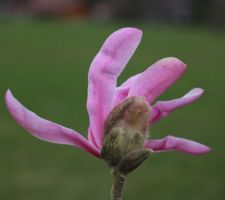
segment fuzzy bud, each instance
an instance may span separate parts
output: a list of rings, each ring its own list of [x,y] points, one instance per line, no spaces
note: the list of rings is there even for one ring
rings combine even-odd
[[[146,136],[148,132],[150,110],[150,106],[146,101],[144,97],[131,97],[116,106],[110,113],[105,123],[104,128],[104,136],[102,152],[102,158],[106,160],[110,167],[122,174],[126,175],[128,173],[132,171],[136,168],[148,157],[150,152],[144,148],[144,143]]]

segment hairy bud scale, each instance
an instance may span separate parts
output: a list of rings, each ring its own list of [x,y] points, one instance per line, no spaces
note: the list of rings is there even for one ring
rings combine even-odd
[[[105,159],[109,165],[109,166],[123,174],[127,174],[128,173],[139,166],[149,155],[150,151],[144,148],[144,143],[148,129],[148,123],[150,112],[150,107],[146,101],[144,97],[131,97],[116,106],[110,113],[105,123],[104,128],[104,134],[103,147],[101,152],[103,159]]]

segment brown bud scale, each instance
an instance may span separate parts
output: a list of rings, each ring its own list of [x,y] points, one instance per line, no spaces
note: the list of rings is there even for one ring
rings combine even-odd
[[[110,113],[105,123],[104,128],[104,136],[102,152],[101,153],[103,158],[108,162],[109,166],[115,169],[120,170],[123,174],[128,173],[137,167],[148,157],[149,153],[144,147],[144,143],[148,129],[148,123],[150,112],[150,107],[146,101],[144,97],[131,97],[116,106]]]

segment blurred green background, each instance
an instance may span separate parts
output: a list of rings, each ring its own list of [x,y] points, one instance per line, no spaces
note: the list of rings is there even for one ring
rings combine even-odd
[[[78,149],[72,147],[47,143],[33,137],[15,123],[7,112],[3,100],[6,89],[10,88],[16,97],[30,109],[43,117],[72,128],[86,135],[88,124],[88,117],[86,109],[87,85],[87,75],[90,63],[107,36],[118,28],[130,25],[129,23],[104,23],[64,21],[59,22],[49,21],[37,21],[9,22],[3,21],[0,25],[0,163],[0,199],[13,200],[72,200],[79,199],[86,200],[91,199],[102,200],[109,199],[112,178],[106,165],[103,161],[95,158]],[[151,128],[151,134],[154,139],[170,134],[195,140],[214,148],[210,153],[202,156],[196,157],[176,152],[161,153],[152,155],[142,166],[129,176],[125,189],[124,199],[131,200],[139,199],[170,200],[198,200],[225,199],[225,159],[224,154],[225,128],[224,124],[225,102],[224,86],[225,64],[225,36],[224,32],[209,31],[205,28],[174,26],[158,26],[145,23],[137,23],[131,25],[142,29],[144,33],[142,41],[138,49],[119,79],[119,84],[132,75],[142,71],[151,64],[163,57],[174,56],[186,62],[188,67],[184,77],[159,98],[163,100],[179,97],[194,87],[201,87],[205,89],[205,94],[198,102],[178,110]]]

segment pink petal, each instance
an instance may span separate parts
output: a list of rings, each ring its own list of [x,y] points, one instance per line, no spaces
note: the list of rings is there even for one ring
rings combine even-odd
[[[34,113],[25,108],[22,104],[15,99],[11,93],[9,89],[6,93],[5,99],[8,110],[11,114],[12,116],[17,122],[20,125],[24,128],[34,136],[42,140],[54,143],[71,145],[77,147],[78,147],[88,152],[97,157],[100,157],[100,153],[98,149],[88,142],[88,140],[74,130],[70,129],[44,119],[38,116]]]
[[[197,142],[185,139],[172,136],[168,136],[164,138],[159,140],[147,140],[145,143],[145,147],[150,149],[156,152],[167,151],[180,151],[188,154],[197,155],[203,154],[209,152],[211,149],[208,147],[204,145]]]
[[[99,148],[96,143],[95,139],[92,132],[91,128],[89,126],[88,131],[88,141],[98,149],[99,149]]]
[[[114,106],[118,105],[120,103],[126,98],[127,98],[129,91],[132,85],[135,81],[140,75],[141,74],[137,74],[131,77],[127,80],[120,86],[116,88],[114,102]]]
[[[184,72],[186,68],[186,65],[182,62],[176,58],[170,57],[171,58],[166,58],[159,61],[154,64],[150,67],[144,72],[141,75],[133,84],[133,85],[130,90],[129,95],[130,96],[142,96],[146,97],[149,103],[151,103],[179,78],[181,77]]]
[[[152,111],[150,119],[151,124],[152,123],[154,123],[165,117],[178,108],[189,104],[197,100],[203,94],[204,90],[200,88],[194,88],[185,95],[183,97],[176,99],[168,101],[159,101],[152,107]]]
[[[89,115],[90,122],[90,126],[93,133],[93,136],[98,146],[101,147],[102,143],[103,125],[106,118],[108,114],[111,110],[113,106],[114,95],[116,87],[117,82],[117,78],[123,70],[126,65],[136,49],[141,39],[142,33],[140,30],[133,28],[124,28],[115,32],[107,38],[99,52],[94,59],[91,65],[89,72],[89,79],[88,94],[87,107]]]

